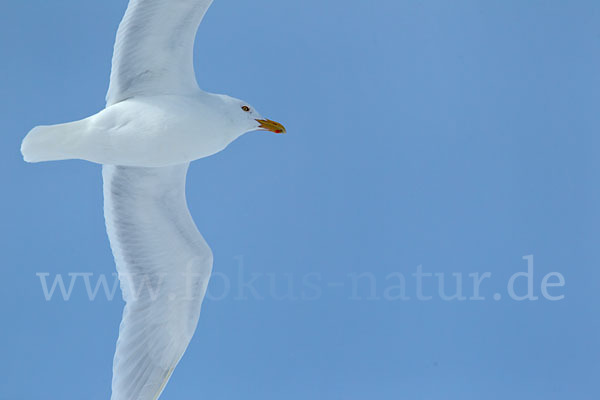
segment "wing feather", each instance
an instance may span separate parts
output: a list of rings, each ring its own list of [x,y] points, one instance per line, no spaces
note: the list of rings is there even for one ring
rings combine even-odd
[[[197,89],[193,65],[193,46],[198,27],[213,0],[130,0],[128,7],[118,29],[114,49],[109,89],[106,98],[108,106],[137,95],[180,94],[187,94]]]
[[[113,368],[112,400],[155,400],[159,396],[188,345],[195,330],[212,268],[212,252],[197,229],[189,213],[185,198],[185,182],[188,164],[159,168],[150,168],[111,166],[103,166],[106,227],[115,259],[124,299],[126,303],[120,328]]]

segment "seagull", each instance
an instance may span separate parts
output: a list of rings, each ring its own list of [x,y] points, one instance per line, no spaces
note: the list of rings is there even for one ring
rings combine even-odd
[[[213,0],[130,0],[117,32],[105,109],[83,120],[63,124],[35,127],[24,138],[20,149],[26,162],[36,162],[79,159],[102,164],[105,223],[116,266],[125,305],[114,356],[111,400],[154,400],[158,399],[195,332],[213,265],[213,256],[210,248],[198,230],[188,210],[185,194],[186,173],[190,162],[220,152],[244,133],[257,130],[281,134],[287,132],[282,124],[262,117],[249,103],[228,96],[202,91],[197,84],[193,64],[193,48],[197,29]]]

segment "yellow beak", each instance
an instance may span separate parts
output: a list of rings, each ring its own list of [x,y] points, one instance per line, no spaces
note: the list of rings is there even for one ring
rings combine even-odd
[[[285,127],[281,124],[277,122],[267,119],[256,119],[256,121],[260,123],[259,130],[261,130],[273,132],[279,134],[284,134],[287,132],[286,131]]]

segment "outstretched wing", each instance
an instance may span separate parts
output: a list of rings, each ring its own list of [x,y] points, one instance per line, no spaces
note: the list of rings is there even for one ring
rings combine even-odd
[[[103,166],[106,227],[115,259],[124,299],[126,303],[119,333],[113,367],[112,400],[156,400],[162,391],[175,367],[183,354],[195,330],[212,268],[212,252],[197,229],[189,213],[185,197],[185,182],[188,164],[159,168]]]
[[[197,88],[193,66],[193,46],[198,26],[213,0],[130,0],[127,10],[118,30],[114,50],[109,88],[106,99],[108,106],[135,95],[186,94]]]

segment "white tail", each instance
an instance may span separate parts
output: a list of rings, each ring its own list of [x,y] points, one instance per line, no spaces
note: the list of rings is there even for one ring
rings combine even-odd
[[[27,135],[23,141],[21,147],[21,152],[25,161],[34,163],[38,162],[71,159],[77,157],[76,150],[85,132],[87,121],[83,120],[63,124],[48,126],[39,126],[32,129]]]

